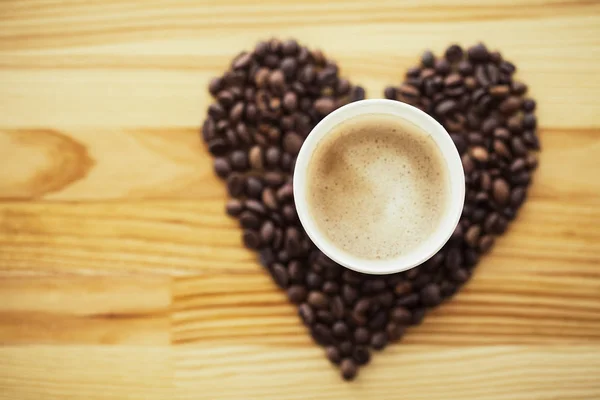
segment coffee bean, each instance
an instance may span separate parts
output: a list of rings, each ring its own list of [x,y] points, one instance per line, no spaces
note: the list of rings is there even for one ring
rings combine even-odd
[[[221,138],[214,138],[208,142],[208,151],[215,156],[223,156],[228,151],[229,147],[229,146],[225,140]]]
[[[311,333],[316,342],[321,345],[325,345],[332,344],[334,341],[332,334],[329,328],[325,325],[317,323],[312,326]]]
[[[487,61],[489,58],[489,53],[486,47],[481,43],[471,47],[467,51],[468,57],[471,62],[476,63],[481,63]]]
[[[445,58],[451,63],[455,63],[459,61],[463,58],[463,50],[459,45],[455,44],[452,45],[446,49],[445,54]]]
[[[433,53],[428,50],[423,53],[423,54],[421,58],[421,63],[423,67],[430,68],[434,66],[435,61],[435,57]]]
[[[342,296],[344,301],[347,305],[352,306],[357,299],[358,297],[358,292],[355,288],[347,284],[342,286]]]
[[[445,261],[445,265],[448,270],[454,270],[460,267],[463,261],[461,252],[458,247],[453,247],[448,250]],[[455,242],[459,243],[464,235],[461,233],[461,238]]]
[[[403,307],[412,307],[416,305],[419,301],[419,297],[417,293],[413,293],[400,297],[396,300],[396,306]]]
[[[312,306],[319,309],[324,309],[328,307],[329,305],[329,300],[327,296],[321,292],[313,291],[311,291],[308,295],[308,303]]]
[[[339,338],[345,338],[349,335],[349,330],[346,324],[347,323],[341,322],[343,321],[339,321],[335,323],[334,323],[332,327],[332,331],[334,335],[335,336]]]
[[[484,235],[480,240],[479,245],[479,249],[481,253],[486,253],[492,246],[494,242],[494,237],[491,235]]]
[[[525,99],[522,104],[522,107],[524,111],[528,112],[532,112],[535,110],[536,104],[534,100],[530,99]]]
[[[465,242],[471,247],[477,247],[479,241],[479,237],[481,233],[481,227],[478,225],[472,225],[468,230],[465,235]]]
[[[344,304],[340,296],[334,296],[331,301],[330,307],[333,315],[335,318],[340,319],[344,318],[346,312]]]
[[[387,338],[391,341],[395,341],[401,338],[404,332],[404,330],[401,326],[394,322],[389,322],[387,326],[386,327],[386,332]]]
[[[322,98],[317,99],[314,104],[315,110],[321,115],[325,115],[329,114],[333,110],[335,106],[333,100],[330,98],[326,97],[322,97]]]
[[[307,303],[302,303],[299,307],[299,315],[303,321],[305,325],[312,325],[315,321],[316,320],[314,311],[312,309]]]
[[[524,188],[522,187],[517,187],[512,190],[512,191],[510,195],[510,204],[512,207],[517,208],[521,206],[524,201],[526,196],[526,192]]]
[[[397,93],[397,89],[395,87],[389,86],[390,87],[386,87],[384,91],[384,96],[387,100],[388,99],[396,100]]]
[[[371,300],[367,298],[363,298],[358,301],[354,307],[354,311],[359,314],[364,314],[367,312],[371,305]]]
[[[498,205],[502,206],[507,204],[510,192],[510,188],[507,182],[503,179],[496,179],[493,183],[493,197],[495,201]]]
[[[285,288],[288,286],[289,280],[288,274],[286,268],[281,264],[277,263],[273,265],[272,270],[273,276],[275,281],[281,288]]]
[[[371,341],[371,347],[372,347],[377,350],[382,350],[387,344],[387,334],[384,332],[377,332],[372,336]]]
[[[489,158],[489,154],[487,150],[483,147],[479,146],[478,147],[474,147],[470,149],[470,156],[475,160],[481,163],[483,163],[487,162]]]
[[[300,304],[301,302],[305,301],[307,293],[305,287],[303,286],[297,285],[293,285],[288,288],[287,293],[288,297],[292,303],[296,304]]]
[[[412,318],[411,312],[407,309],[403,307],[397,307],[393,309],[393,310],[390,317],[393,321],[401,325],[409,324]]]
[[[209,84],[209,92],[214,96],[221,90],[223,81],[221,77],[214,77],[216,78],[212,78]]]
[[[243,205],[241,201],[237,199],[229,199],[227,202],[226,206],[226,210],[227,214],[234,217],[239,215],[243,210]]]
[[[256,170],[262,170],[264,166],[263,159],[263,152],[261,147],[259,146],[254,146],[250,149],[249,154],[249,161],[251,168],[255,169]]]
[[[270,244],[272,241],[274,237],[275,231],[275,227],[272,221],[268,220],[262,224],[262,225],[260,229],[260,234],[262,243],[266,244]]]
[[[352,380],[356,377],[358,370],[357,366],[353,360],[349,358],[344,358],[341,362],[340,366],[343,379],[348,381]]]
[[[245,246],[250,249],[256,249],[260,247],[261,243],[259,234],[256,231],[252,230],[245,230],[243,233],[243,241]]]
[[[323,291],[327,294],[331,295],[336,294],[339,292],[339,284],[333,281],[328,281],[324,283],[323,287]]]
[[[246,179],[245,188],[247,196],[251,198],[260,198],[263,190],[263,185],[261,181],[257,178],[251,176]],[[260,209],[265,209],[261,204]],[[257,207],[255,203],[252,207]],[[262,213],[264,214],[264,210]]]
[[[222,178],[226,178],[231,172],[231,167],[229,163],[226,158],[220,157],[214,159],[214,168],[215,172],[218,176]]]
[[[237,174],[232,174],[227,178],[227,182],[226,182],[229,194],[233,197],[241,196],[244,192],[245,188],[245,180],[241,175]]]
[[[421,290],[420,294],[422,303],[426,306],[431,307],[438,305],[442,300],[440,293],[440,290],[438,285],[432,283],[427,285]]]
[[[312,271],[307,273],[306,278],[306,282],[309,288],[312,289],[321,289],[321,288],[323,284],[323,279],[320,275]]]
[[[359,365],[363,365],[367,364],[370,360],[370,355],[369,351],[366,347],[362,346],[358,346],[354,348],[352,355],[353,360]]]
[[[329,360],[334,364],[339,364],[341,361],[341,356],[340,352],[337,348],[333,346],[330,346],[326,348],[326,355]]]
[[[317,316],[317,320],[328,326],[330,326],[334,323],[335,319],[333,315],[330,311],[326,310],[318,310],[316,314]]]
[[[297,134],[293,132],[289,132],[284,135],[283,140],[283,147],[286,152],[294,156],[297,155],[302,145],[303,139]]]
[[[371,338],[370,333],[365,327],[359,327],[355,330],[354,335],[354,339],[357,344],[365,344],[369,343]]]

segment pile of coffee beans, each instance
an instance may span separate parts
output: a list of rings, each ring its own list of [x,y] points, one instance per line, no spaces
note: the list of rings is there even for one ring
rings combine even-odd
[[[427,311],[453,295],[469,279],[482,254],[490,250],[496,236],[505,232],[525,199],[537,161],[534,151],[540,149],[536,133],[535,102],[525,96],[527,86],[513,79],[515,66],[481,44],[464,51],[459,45],[451,45],[439,59],[428,51],[422,56],[420,65],[409,70],[403,84],[385,89],[385,97],[414,105],[434,116],[448,130],[462,157],[467,187],[466,200],[461,220],[449,242],[427,262],[406,272],[382,276],[365,275],[343,268],[328,258],[313,245],[299,223],[294,204],[291,179],[296,157],[304,139],[318,121],[341,105],[364,98],[364,90],[339,77],[337,65],[320,52],[300,46],[295,40],[259,42],[252,52],[243,52],[234,59],[229,70],[211,81],[209,90],[216,100],[210,107],[202,131],[203,138],[214,157],[214,170],[225,181],[230,195],[225,211],[240,222],[244,245],[257,251],[262,265],[298,308],[299,316],[317,343],[325,347],[326,358],[340,367],[343,378],[349,381],[356,376],[359,368],[369,362],[372,350],[380,350],[402,337],[407,327],[419,324]]]

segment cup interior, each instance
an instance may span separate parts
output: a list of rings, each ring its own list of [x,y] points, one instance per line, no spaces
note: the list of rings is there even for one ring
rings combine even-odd
[[[335,262],[355,271],[371,274],[386,274],[404,271],[419,265],[426,261],[441,249],[448,240],[458,224],[464,203],[465,189],[464,172],[460,156],[452,140],[446,130],[434,119],[419,109],[401,102],[383,99],[369,99],[348,104],[336,110],[327,116],[316,125],[306,139],[297,157],[293,179],[294,199],[300,221],[312,241],[321,251]],[[371,114],[385,114],[398,117],[418,126],[434,140],[442,154],[447,166],[450,183],[450,194],[445,211],[436,231],[412,251],[395,258],[378,260],[364,259],[353,255],[333,244],[324,233],[319,230],[310,212],[307,201],[307,177],[308,167],[315,149],[324,138],[339,124],[351,118]]]

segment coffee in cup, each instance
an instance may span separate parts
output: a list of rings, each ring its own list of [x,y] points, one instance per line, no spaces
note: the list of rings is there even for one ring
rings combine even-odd
[[[384,114],[367,114],[351,118],[339,124],[325,137],[318,144],[309,163],[307,174],[307,207],[318,228],[333,245],[361,259],[392,259],[411,252],[435,232],[442,220],[449,197],[450,183],[446,161],[435,141],[419,127],[404,119]]]
[[[304,142],[296,160],[293,181],[294,199],[298,216],[306,232],[316,246],[326,255],[338,264],[360,272],[375,274],[385,274],[403,271],[421,264],[438,252],[448,240],[458,224],[464,203],[465,179],[460,155],[448,133],[437,121],[419,109],[398,101],[376,99],[358,101],[344,106],[331,113],[315,126]]]

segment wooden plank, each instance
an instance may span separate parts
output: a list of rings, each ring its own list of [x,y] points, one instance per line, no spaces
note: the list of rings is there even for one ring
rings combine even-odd
[[[3,32],[0,38],[0,110],[0,126],[5,127],[133,127],[189,127],[198,125],[209,102],[205,87],[209,77],[220,73],[236,53],[277,32],[282,37],[293,36],[310,45],[321,47],[339,62],[346,76],[365,85],[370,97],[380,97],[386,84],[398,83],[403,72],[416,61],[424,47],[440,51],[448,44],[448,32],[452,32],[452,40],[467,44],[482,40],[500,49],[520,67],[519,77],[528,83],[535,97],[540,99],[540,118],[545,127],[597,127],[595,100],[600,87],[596,78],[600,73],[600,65],[596,61],[600,27],[598,16],[600,5],[593,1],[538,1],[526,4],[517,1],[505,0],[506,7],[477,3],[462,4],[461,0],[417,2],[378,1],[363,4],[349,1],[311,2],[303,5],[282,3],[254,4],[239,1],[219,6],[202,6],[185,2],[166,5],[160,2],[100,5],[83,5],[79,2],[57,4],[8,2],[2,3]],[[349,47],[347,38],[355,38]]]
[[[596,346],[493,346],[453,348],[434,346],[399,346],[383,353],[367,368],[361,370],[360,379],[352,384],[341,383],[337,371],[330,367],[318,348],[300,349],[284,347],[268,352],[260,345],[234,345],[225,347],[186,346],[174,348],[163,347],[107,346],[50,346],[0,347],[0,399],[12,400],[63,399],[209,399],[275,399],[280,400],[305,399],[308,393],[314,400],[379,398],[394,399],[453,399],[458,398],[483,400],[522,399],[559,399],[595,400],[600,394],[600,386],[596,378],[600,370],[600,348]]]
[[[196,129],[101,129],[50,130],[46,129],[0,130],[0,200],[42,199],[68,201],[91,201],[105,199],[184,199],[213,200],[226,198],[224,184],[214,176],[211,157],[202,144]],[[599,198],[600,182],[594,175],[600,153],[600,129],[542,129],[541,136],[543,150],[540,154],[540,167],[535,176],[534,196],[564,201]]]
[[[171,279],[167,277],[149,276],[79,276],[75,275],[45,276],[0,276],[0,344],[107,344],[166,345],[170,344],[170,327]]]
[[[52,400],[87,399],[91,400],[112,399],[165,399],[169,397],[173,387],[172,375],[173,371],[172,351],[170,347],[136,346],[10,346],[0,347],[0,400]]]
[[[199,346],[178,348],[176,359],[176,384],[182,399],[230,399],[297,400],[309,398],[317,400],[360,399],[396,399],[427,400],[431,399],[524,400],[536,399],[543,400],[559,399],[564,400],[596,400],[600,395],[600,383],[597,378],[600,373],[600,349],[597,345],[579,346],[492,346],[457,348],[433,346],[396,346],[376,357],[369,367],[361,370],[359,380],[350,384],[341,384],[336,370],[328,366],[328,362],[318,349],[308,349],[280,346],[274,351],[265,352],[262,345],[245,345],[240,343],[236,345],[217,347]]]
[[[56,200],[78,200],[156,198],[174,197],[203,199],[216,197],[223,198],[225,190],[213,173],[212,163],[207,152],[203,147],[197,129],[134,129],[123,131],[118,129],[100,130],[93,129],[79,130],[30,129],[26,130],[0,130],[0,198],[23,199],[42,198]]]
[[[428,344],[462,346],[478,344],[561,344],[600,341],[600,275],[595,264],[573,263],[567,264],[560,260],[524,260],[520,262],[494,254],[483,261],[472,281],[453,300],[430,313],[421,326],[410,329],[402,344]],[[257,343],[275,348],[284,344],[294,347],[313,347],[306,331],[300,322],[295,307],[287,302],[284,293],[276,291],[272,280],[260,271],[243,273],[215,273],[207,275],[177,278],[173,291],[173,343],[215,343],[215,347],[240,343]]]
[[[144,271],[159,274],[188,274],[211,271],[251,271],[257,268],[254,254],[241,246],[241,233],[235,222],[223,213],[223,200],[181,201],[177,200],[81,203],[0,202],[0,271],[100,271],[137,272]],[[550,260],[560,261],[567,265],[597,266],[600,262],[600,243],[597,227],[600,220],[600,210],[597,199],[592,197],[565,202],[533,197],[525,206],[515,223],[494,253],[495,258],[501,257],[505,264],[526,262],[529,258],[535,262]]]

